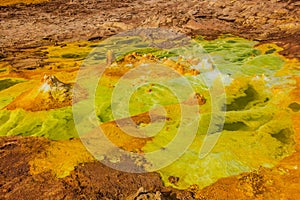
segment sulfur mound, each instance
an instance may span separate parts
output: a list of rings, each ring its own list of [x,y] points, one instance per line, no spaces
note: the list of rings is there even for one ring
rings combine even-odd
[[[59,80],[53,75],[45,75],[42,79],[42,83],[36,87],[23,93],[19,96],[12,102],[4,108],[9,110],[13,110],[19,108],[21,108],[27,111],[36,111],[47,110],[64,107],[72,105],[72,85],[70,84],[64,83]]]

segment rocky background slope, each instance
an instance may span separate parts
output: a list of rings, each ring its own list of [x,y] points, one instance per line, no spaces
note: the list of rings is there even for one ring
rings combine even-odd
[[[160,0],[85,0],[53,0],[38,4],[20,4],[8,6],[0,6],[0,58],[5,58],[18,68],[25,62],[27,67],[38,67],[43,65],[39,61],[40,54],[28,53],[28,49],[51,44],[59,45],[64,41],[87,40],[99,40],[132,28],[145,27],[160,27],[171,28],[189,35],[205,35],[211,38],[223,33],[228,33],[262,41],[273,41],[285,48],[283,55],[299,58],[300,44],[300,2],[295,0],[272,0],[268,1],[250,0],[226,0],[222,1],[216,0],[195,0],[191,1],[173,0],[167,2]]]

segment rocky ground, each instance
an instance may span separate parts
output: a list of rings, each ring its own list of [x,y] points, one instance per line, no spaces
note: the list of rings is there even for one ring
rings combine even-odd
[[[147,27],[160,27],[171,28],[189,35],[205,35],[212,38],[222,33],[228,33],[262,41],[273,41],[286,48],[282,53],[287,56],[299,58],[300,39],[300,2],[293,0],[280,0],[262,1],[255,0],[247,1],[223,0],[225,1],[211,0],[194,1],[172,0],[167,2],[159,0],[148,0],[144,1],[122,0],[53,0],[38,4],[20,4],[0,7],[1,28],[0,37],[0,55],[2,59],[6,60],[15,67],[21,67],[32,68],[44,65],[39,62],[42,55],[30,51],[30,49],[45,45],[54,44],[60,45],[65,41],[86,40],[99,40],[132,28]]]
[[[77,166],[73,172],[68,176],[62,179],[58,179],[52,174],[47,172],[34,175],[31,175],[29,162],[40,153],[44,152],[46,147],[50,145],[50,141],[44,138],[24,137],[0,137],[0,157],[1,161],[0,168],[0,199],[91,199],[193,199],[193,192],[185,191],[181,191],[168,187],[164,187],[162,182],[158,173],[136,174],[127,173],[115,170],[108,167],[99,162],[91,162]]]
[[[191,36],[198,35],[203,35],[209,38],[214,38],[219,35],[228,33],[265,42],[273,42],[285,48],[281,53],[288,57],[300,59],[300,2],[296,0],[271,0],[267,1],[251,0],[194,0],[190,1],[180,0],[165,1],[161,0],[53,0],[42,3],[36,4],[19,4],[0,7],[0,59],[15,69],[29,69],[42,68],[45,64],[42,60],[44,54],[34,49],[48,45],[62,45],[66,42],[82,40],[97,41],[130,29],[142,27],[158,27],[171,28]],[[91,162],[77,166],[70,175],[59,180],[52,173],[46,173],[31,175],[29,162],[46,149],[45,148],[51,141],[42,138],[26,137],[1,137],[0,142],[0,199],[164,199],[273,199],[297,199],[297,182],[300,176],[300,170],[291,168],[299,163],[299,155],[295,154],[292,160],[286,160],[290,165],[280,164],[274,169],[262,169],[256,172],[243,174],[239,176],[223,179],[214,184],[199,191],[196,187],[183,191],[164,186],[158,173],[141,174],[137,175],[116,171],[105,166],[99,162]],[[294,172],[278,178],[279,174],[290,170]]]

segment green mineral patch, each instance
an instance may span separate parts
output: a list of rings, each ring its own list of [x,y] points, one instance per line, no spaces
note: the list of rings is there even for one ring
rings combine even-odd
[[[22,80],[5,79],[4,79],[0,80],[0,91],[1,91],[17,84],[22,82]]]
[[[67,43],[63,45],[57,46],[50,46],[45,49],[43,49],[43,52],[47,53],[47,59],[44,60],[48,63],[47,68],[52,69],[57,69],[73,67],[80,67],[80,64],[81,66],[83,60],[87,57],[92,50],[93,48],[89,46],[93,44],[94,43],[90,42],[81,41],[79,42]]]
[[[272,95],[270,90],[269,89],[266,85],[266,81],[262,78],[264,77],[258,78],[250,79],[246,77],[242,78],[238,78],[234,80],[233,81],[231,85],[226,88],[227,92],[227,97],[226,99],[227,103],[226,110],[229,111],[236,110],[234,111],[242,110],[246,110],[255,107],[263,106],[267,104],[270,99]]]
[[[281,49],[277,46],[273,44],[266,44],[259,46],[258,42],[248,40],[241,38],[234,37],[230,36],[222,37],[215,40],[209,41],[204,40],[196,39],[210,55],[218,69],[224,73],[230,74],[236,77],[243,75],[248,75],[250,76],[263,74],[268,75],[273,75],[275,72],[283,67],[284,62],[280,56],[278,56],[278,53]]]
[[[261,90],[263,80],[259,81],[245,78],[237,85],[235,90],[231,90],[227,94],[229,99],[241,101],[239,96],[247,95],[244,91],[250,88],[256,94],[256,98],[250,98],[243,99],[246,103],[243,102],[231,107],[231,110],[226,112],[226,118],[224,126],[221,132],[214,134],[220,134],[220,137],[216,145],[210,153],[205,157],[200,159],[199,154],[200,149],[209,124],[210,118],[208,113],[203,113],[200,122],[200,126],[195,139],[191,145],[181,157],[169,166],[159,170],[165,183],[180,188],[187,188],[193,184],[203,187],[208,185],[223,177],[234,175],[259,168],[260,166],[271,167],[283,158],[293,152],[294,146],[293,134],[294,132],[291,118],[291,114],[286,108],[276,105],[276,101],[273,101],[272,95],[268,89]],[[177,124],[166,124],[170,126],[158,134],[142,149],[146,152],[156,150],[163,147],[172,140],[178,131]],[[174,183],[170,181],[170,177],[179,177],[178,182]],[[169,117],[174,118],[178,123],[179,112]],[[270,100],[265,101],[266,97]],[[236,94],[234,91],[240,91]],[[173,106],[172,110],[176,110]]]
[[[140,87],[131,94],[130,100],[127,106],[127,102],[115,102],[119,105],[113,105],[118,108],[128,106],[129,110],[130,115],[134,116],[148,111],[156,108],[160,106],[164,106],[181,103],[172,91],[165,86],[171,84],[175,85],[180,83],[175,80],[171,80],[171,81],[159,84],[154,84],[152,83],[146,84]],[[117,80],[109,78],[105,76],[101,79],[101,87],[98,87],[96,94],[95,104],[97,116],[101,122],[105,122],[110,121],[117,118],[113,117],[112,109],[111,100],[113,93],[114,84],[117,84]],[[194,86],[194,91],[205,95],[209,96],[207,89],[203,89],[200,84],[204,84],[203,80],[199,79],[197,82],[193,80],[192,86]],[[123,95],[128,95],[127,91],[119,91],[124,93]],[[207,110],[209,106],[208,102],[205,106]],[[122,96],[122,94],[122,93],[118,95]]]
[[[29,112],[22,109],[17,109],[12,111],[8,110],[0,110],[0,132],[1,136],[9,135],[32,136],[38,136],[45,137],[49,138],[53,140],[60,140],[78,137],[74,124],[71,107],[64,108],[47,111]]]
[[[0,81],[1,82],[3,83],[2,87],[6,89],[0,90],[0,109],[4,107],[14,100],[14,98],[21,94],[22,93],[27,89],[32,88],[32,83],[33,85],[34,81],[29,81],[22,79],[4,79]],[[8,82],[5,81],[9,80],[8,81]]]

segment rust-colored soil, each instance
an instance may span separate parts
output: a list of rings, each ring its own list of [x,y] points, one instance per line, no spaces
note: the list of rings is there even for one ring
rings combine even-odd
[[[184,197],[188,199],[192,199],[192,193],[187,191],[180,191],[170,188],[164,187],[162,182],[158,173],[135,174],[118,171],[110,168],[99,162],[95,162],[83,163],[75,168],[69,176],[58,179],[51,171],[32,175],[30,171],[30,161],[42,154],[51,154],[48,147],[52,142],[46,139],[33,137],[0,137],[0,144],[1,159],[0,170],[0,199],[90,199],[127,199],[125,198],[133,199],[148,193],[149,197],[157,192],[165,199],[181,199]],[[145,191],[140,194],[137,192],[142,187]]]

